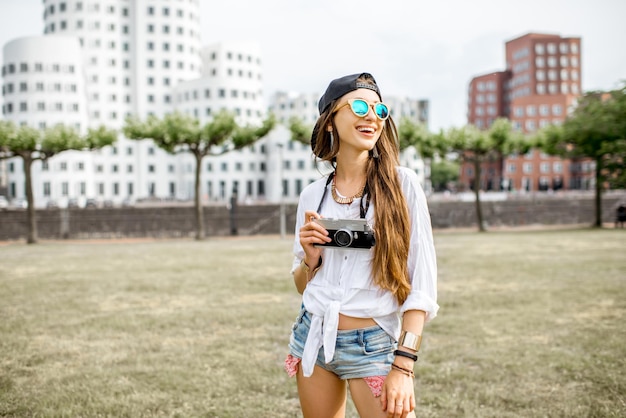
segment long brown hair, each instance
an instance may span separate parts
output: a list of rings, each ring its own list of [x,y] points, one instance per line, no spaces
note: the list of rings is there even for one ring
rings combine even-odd
[[[375,208],[374,223],[376,242],[372,264],[373,279],[376,285],[392,292],[401,305],[406,299],[411,289],[407,263],[410,241],[410,223],[407,205],[398,177],[396,168],[399,164],[399,144],[397,128],[390,116],[385,122],[381,135],[375,146],[378,154],[377,158],[370,154],[366,169],[366,181],[368,192]],[[333,163],[339,150],[339,139],[337,138],[331,143],[330,134],[325,127],[332,123],[334,136],[338,136],[334,123],[333,113],[339,99],[336,99],[320,117],[316,126],[315,142],[313,152],[321,159]],[[359,82],[374,84],[370,78],[360,78]]]

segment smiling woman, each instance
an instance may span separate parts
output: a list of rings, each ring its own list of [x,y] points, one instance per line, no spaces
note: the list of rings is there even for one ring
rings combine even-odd
[[[332,174],[311,184],[301,194],[297,212],[292,272],[297,290],[303,295],[302,308],[293,326],[285,368],[290,376],[296,376],[301,407],[304,416],[340,417],[345,415],[347,388],[361,417],[414,417],[415,399],[413,381],[413,371],[425,322],[435,317],[438,311],[436,285],[437,273],[431,227],[426,200],[415,173],[398,165],[399,146],[396,127],[373,76],[369,72],[344,76],[332,81],[318,103],[320,115],[313,131],[311,143],[314,154],[334,167]]]

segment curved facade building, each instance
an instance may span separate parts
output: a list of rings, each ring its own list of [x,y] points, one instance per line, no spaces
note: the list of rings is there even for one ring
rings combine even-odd
[[[84,133],[88,124],[88,114],[82,52],[78,38],[63,36],[56,37],[36,36],[17,39],[6,44],[3,50],[3,112],[5,119],[10,120],[17,124],[43,129],[62,123]],[[33,165],[33,176],[36,180],[34,191],[36,201],[43,202],[52,199],[57,200],[74,196],[86,196],[94,193],[93,162],[93,155],[86,152],[67,151],[43,163],[38,162]],[[16,158],[7,162],[7,170],[10,177],[8,195],[13,196],[24,196],[24,176],[22,159]]]
[[[152,114],[158,116],[176,110],[192,115],[204,124],[223,108],[235,113],[239,124],[258,124],[268,116],[264,99],[261,48],[256,41],[220,42],[201,47],[199,0],[44,0],[44,36],[20,39],[6,45],[3,68],[4,118],[41,128],[61,122],[84,129],[102,125],[119,130],[129,114],[144,118]],[[89,198],[117,203],[152,197],[191,200],[194,195],[194,159],[188,154],[169,155],[149,140],[139,141],[129,140],[120,135],[116,144],[94,152],[63,152],[44,164],[36,164],[33,173],[33,186],[36,206],[45,206],[48,201],[56,201],[61,207],[70,199],[85,200]],[[304,118],[312,125],[317,118],[317,94],[301,95],[295,98],[278,92],[270,107],[282,124],[262,140],[244,149],[204,159],[201,168],[201,197],[205,203],[226,204],[235,194],[241,202],[268,201],[295,201],[303,187],[321,176],[308,146],[292,141],[286,125],[289,115]],[[19,158],[0,164],[0,189],[6,184],[8,198],[24,197],[24,178]],[[403,113],[419,119],[414,102],[401,100],[402,104],[389,104]],[[412,156],[406,162],[410,166],[416,163]]]

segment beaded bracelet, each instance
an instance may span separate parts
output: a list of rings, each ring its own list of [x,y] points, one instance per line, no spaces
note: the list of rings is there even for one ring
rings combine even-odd
[[[414,354],[405,351],[399,350],[395,350],[393,355],[405,357],[410,359],[414,361],[415,363],[418,359],[418,356]]]
[[[392,363],[391,366],[394,369],[410,377],[414,378],[415,376],[413,370],[406,369],[396,365],[397,364]]]

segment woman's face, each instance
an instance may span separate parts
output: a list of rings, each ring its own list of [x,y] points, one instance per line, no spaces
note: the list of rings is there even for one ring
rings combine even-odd
[[[357,152],[365,152],[373,149],[382,132],[384,126],[384,122],[377,118],[373,110],[370,105],[369,111],[364,117],[360,117],[354,114],[351,109],[348,100],[353,99],[362,99],[371,104],[381,102],[376,92],[368,89],[357,89],[343,96],[338,102],[334,119],[335,124],[340,142],[340,153],[349,149]]]

